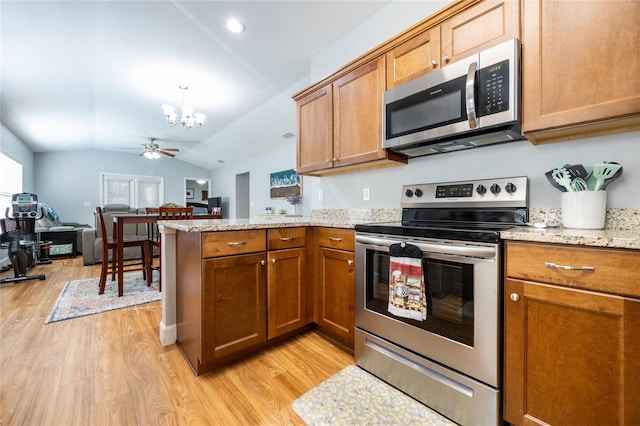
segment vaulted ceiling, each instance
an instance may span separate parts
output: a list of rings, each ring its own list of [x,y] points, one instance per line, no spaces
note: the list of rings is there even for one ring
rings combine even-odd
[[[334,43],[356,26],[386,5],[389,1],[20,1],[1,0],[0,6],[0,118],[3,124],[35,152],[93,149],[118,150],[138,155],[147,139],[153,136],[162,147],[180,148],[177,158],[211,169],[221,165],[217,161],[253,155],[270,149],[257,136],[237,143],[220,135],[232,123],[279,94],[309,74],[311,57]],[[188,85],[187,101],[207,117],[204,127],[188,131],[180,126],[168,127],[160,105],[167,103],[179,106],[181,99],[180,83]],[[246,31],[235,35],[225,29],[225,20],[233,15],[245,23]],[[277,128],[256,129],[256,136],[263,130],[274,133],[292,131],[296,128]]]

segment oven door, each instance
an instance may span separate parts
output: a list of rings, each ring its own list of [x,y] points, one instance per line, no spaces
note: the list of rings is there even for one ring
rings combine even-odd
[[[400,239],[393,236],[356,234],[355,268],[356,288],[355,304],[356,327],[496,388],[500,384],[499,365],[499,327],[501,314],[499,244],[475,243],[410,238]],[[389,246],[403,241],[418,246],[423,252],[422,263],[426,288],[430,291],[432,308],[430,314],[422,321],[396,316],[388,311],[389,297]]]

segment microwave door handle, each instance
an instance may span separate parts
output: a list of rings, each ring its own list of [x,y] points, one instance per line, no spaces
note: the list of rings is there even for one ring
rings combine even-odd
[[[470,128],[473,129],[478,127],[477,122],[476,110],[475,105],[475,82],[477,67],[477,62],[474,62],[469,65],[466,81],[466,102],[467,116]]]

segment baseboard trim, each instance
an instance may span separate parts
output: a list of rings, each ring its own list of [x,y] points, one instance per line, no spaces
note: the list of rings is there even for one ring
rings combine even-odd
[[[177,325],[168,326],[164,326],[166,325],[161,321],[159,325],[159,334],[160,340],[163,346],[168,346],[176,343],[177,339]]]

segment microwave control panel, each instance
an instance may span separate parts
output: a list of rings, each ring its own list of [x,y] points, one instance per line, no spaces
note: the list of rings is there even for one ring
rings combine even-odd
[[[479,116],[485,116],[505,111],[509,109],[509,60],[505,60],[487,67],[483,68],[478,71],[478,85],[477,89],[479,94],[478,104]]]

